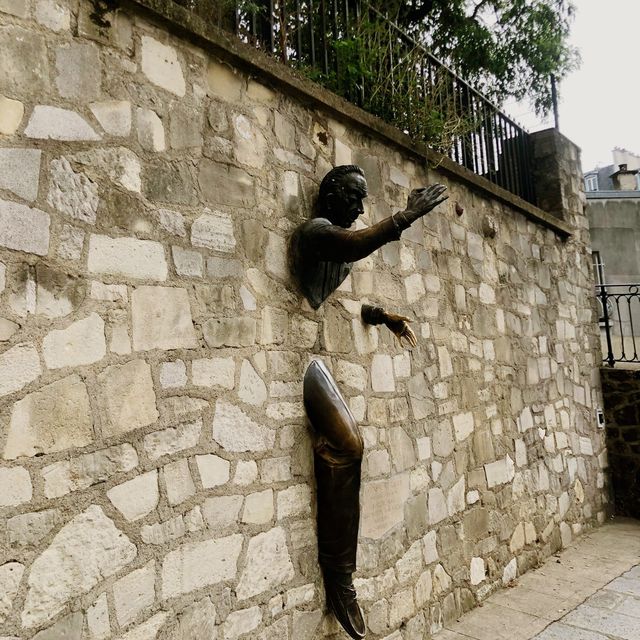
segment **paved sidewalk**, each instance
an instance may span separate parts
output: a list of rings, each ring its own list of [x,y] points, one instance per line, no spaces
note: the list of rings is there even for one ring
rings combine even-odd
[[[640,521],[617,519],[584,536],[558,556],[553,556],[541,567],[522,576],[514,587],[501,590],[486,600],[482,605],[434,636],[434,640],[640,640]]]

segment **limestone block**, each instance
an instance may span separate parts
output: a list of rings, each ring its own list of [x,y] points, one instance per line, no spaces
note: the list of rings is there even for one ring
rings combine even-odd
[[[474,417],[472,412],[461,414],[459,414],[453,417],[453,423],[456,439],[459,443],[463,441],[473,433],[475,426]]]
[[[253,168],[259,168],[263,166],[265,162],[266,152],[265,154],[266,141],[258,127],[242,114],[237,114],[233,120],[234,138],[235,142],[234,149],[236,160],[241,164],[249,166]]]
[[[59,234],[57,252],[58,257],[64,260],[77,261],[81,258],[84,242],[85,233],[80,229],[64,224]]]
[[[433,432],[432,441],[433,452],[439,457],[446,458],[454,451],[454,439],[450,421],[448,420],[443,420]]]
[[[199,182],[203,196],[206,202],[215,205],[250,207],[255,204],[254,178],[242,169],[203,159],[199,164]]]
[[[235,385],[235,361],[231,358],[213,358],[209,359],[200,359],[192,361],[192,380],[194,385],[205,387],[219,386],[226,389],[233,389]]]
[[[9,136],[14,135],[21,123],[24,115],[24,105],[19,101],[8,98],[0,94],[0,133]]]
[[[48,71],[47,50],[44,37],[40,34],[20,27],[10,26],[1,26],[0,31],[0,51],[4,52],[0,59],[0,77],[3,78],[2,87],[4,92],[14,98],[23,99],[21,98],[37,95],[42,95],[48,87]]]
[[[502,579],[503,585],[507,586],[511,583],[514,582],[517,577],[517,561],[514,557],[505,567],[503,571],[503,575]]]
[[[401,472],[414,466],[416,462],[416,458],[412,440],[402,428],[398,427],[391,429],[390,435],[390,444],[393,464],[396,471]]]
[[[175,597],[228,580],[235,579],[237,572],[237,564],[243,542],[243,535],[236,534],[227,537],[186,544],[167,554],[163,560],[161,577],[162,581],[162,598],[166,599]]]
[[[62,213],[71,217],[91,224],[95,223],[99,203],[98,186],[84,174],[73,171],[68,159],[63,157],[51,161],[51,175],[47,203]]]
[[[267,398],[267,389],[265,383],[255,370],[248,360],[243,360],[241,367],[238,395],[240,399],[244,402],[255,406],[259,406],[263,405]]]
[[[154,423],[159,415],[156,406],[156,399],[150,367],[144,360],[134,360],[122,365],[115,365],[108,367],[97,377],[99,385],[99,400],[106,420],[103,426],[103,437],[117,436]]]
[[[423,552],[425,564],[429,565],[437,561],[439,557],[437,549],[437,536],[436,531],[431,531],[423,537],[423,542],[424,550]]]
[[[0,200],[0,246],[15,250],[44,256],[48,254],[49,242],[49,232],[50,220],[49,215],[38,209],[29,207],[13,202]]]
[[[172,388],[179,388],[184,387],[187,383],[186,365],[181,359],[176,361],[162,363],[159,376],[161,385],[163,389]]]
[[[187,459],[183,459],[168,464],[164,466],[163,471],[164,479],[166,487],[167,499],[170,505],[174,506],[180,504],[190,497],[195,494],[196,490],[191,475]]]
[[[131,104],[127,101],[112,101],[93,102],[89,106],[93,114],[107,134],[119,137],[126,137],[130,135],[132,122],[131,111]]]
[[[423,297],[426,293],[422,274],[416,273],[405,278],[404,282],[407,300],[411,304],[416,303],[419,299]]]
[[[88,318],[74,322],[65,329],[50,331],[43,340],[43,355],[46,365],[50,369],[56,369],[66,367],[87,365],[100,361],[106,354],[106,345],[104,329],[104,322],[98,314],[92,313]]]
[[[242,601],[275,588],[279,588],[294,578],[295,574],[287,546],[285,531],[279,526],[265,533],[261,533],[250,540],[248,545],[246,561],[236,590],[237,600]]]
[[[170,455],[188,449],[195,447],[198,443],[202,428],[202,420],[191,423],[187,423],[174,428],[170,428],[149,434],[144,437],[143,444],[145,451],[151,460],[155,460],[165,455]]]
[[[51,530],[62,522],[62,516],[60,511],[56,509],[51,509],[43,511],[23,514],[9,519],[6,526],[9,546],[22,548],[36,546],[48,535]]]
[[[245,635],[251,632],[259,626],[262,620],[262,613],[260,607],[256,606],[249,609],[235,611],[228,616],[223,626],[224,632],[224,640],[236,640],[241,636]]]
[[[92,281],[90,292],[91,299],[108,302],[121,302],[126,303],[128,300],[128,293],[126,285],[111,285],[96,281]]]
[[[33,345],[25,343],[14,346],[0,355],[0,396],[6,395],[12,393],[21,389],[31,382],[35,380],[40,376],[42,371],[37,351]]]
[[[4,622],[10,613],[13,607],[13,602],[18,592],[25,566],[17,562],[10,562],[0,566],[0,622]]]
[[[141,534],[142,540],[146,543],[160,546],[165,545],[176,539],[183,537],[187,532],[183,516],[179,515],[166,521],[149,525],[145,525],[141,527]]]
[[[205,489],[212,488],[226,484],[230,478],[230,462],[213,454],[204,455],[196,456],[196,462],[202,484]]]
[[[161,637],[162,640],[216,640],[218,637],[216,624],[216,608],[209,598],[205,598],[181,611],[177,620],[163,629]]]
[[[236,347],[251,346],[255,344],[256,338],[256,322],[254,318],[240,317],[228,318],[210,319],[203,326],[203,334],[208,346],[212,348],[217,348],[225,346]]]
[[[465,479],[463,475],[449,491],[447,497],[447,503],[449,514],[452,516],[466,509],[466,498]]]
[[[99,177],[106,176],[110,180],[130,191],[136,193],[141,193],[141,167],[140,160],[134,152],[124,147],[108,147],[77,153],[70,157],[71,161],[80,165],[86,166],[92,175]]]
[[[185,96],[186,86],[182,68],[175,49],[158,41],[151,37],[143,35],[142,39],[141,67],[143,72],[149,79],[154,84],[181,97]]]
[[[220,279],[225,278],[231,278],[238,279],[242,274],[242,264],[238,259],[224,258],[213,256],[214,257],[207,257],[206,264],[207,273],[210,278]]]
[[[89,635],[89,640],[106,640],[110,635],[110,628],[109,613],[107,599],[107,594],[103,592],[87,611],[87,624]]]
[[[510,482],[513,480],[515,473],[515,467],[511,458],[507,455],[504,459],[496,461],[496,462],[484,465],[485,473],[487,481],[487,485],[490,489],[496,486]]]
[[[379,354],[373,356],[371,371],[371,380],[373,390],[377,392],[391,392],[395,391],[395,382],[393,370],[393,364],[391,356]]]
[[[60,3],[55,0],[36,0],[35,15],[37,22],[55,32],[68,31],[70,27],[70,12],[68,7],[64,4]]]
[[[64,141],[96,141],[102,138],[78,113],[70,110],[52,106],[35,106],[24,133],[27,137],[38,139],[50,139]]]
[[[38,391],[30,394],[14,404],[4,454],[5,459],[14,459],[21,456],[33,456],[43,453],[49,453],[75,447],[83,447],[93,442],[93,420],[86,386],[79,376],[75,374],[42,388]]]
[[[347,386],[360,391],[364,391],[367,385],[367,373],[364,367],[344,360],[339,360],[336,367],[335,374],[336,380],[339,384]]]
[[[177,108],[173,107],[170,116],[170,147],[178,150],[182,149],[197,148],[202,147],[203,143],[202,131],[203,125],[201,113],[197,110],[186,108]]]
[[[475,557],[471,559],[470,570],[470,581],[473,586],[477,585],[484,581],[486,578],[485,564],[483,559],[479,557]]]
[[[156,640],[159,631],[165,624],[169,615],[167,612],[159,612],[140,625],[135,627],[130,631],[122,635],[118,636],[117,640]]]
[[[32,497],[32,486],[30,476],[28,471],[22,467],[0,467],[0,507],[16,506],[23,503],[30,501]],[[2,600],[0,596],[0,611]],[[0,579],[0,586],[2,581]]]
[[[277,496],[277,515],[279,520],[294,516],[310,515],[311,503],[311,496],[310,487],[306,484],[298,484],[279,492]]]
[[[423,557],[422,550],[422,544],[420,540],[411,545],[409,549],[404,554],[395,564],[396,573],[398,578],[398,582],[402,585],[412,582],[418,577],[422,570]]]
[[[216,531],[222,530],[232,526],[236,526],[241,508],[243,503],[243,496],[222,496],[207,499],[203,506],[203,515],[209,527]]]
[[[219,212],[213,213],[206,213],[197,218],[193,223],[191,231],[191,241],[194,246],[203,247],[226,253],[234,253],[236,246],[236,240],[234,235],[233,222],[230,215]]]
[[[264,491],[250,494],[246,497],[242,517],[242,522],[249,524],[263,525],[271,522],[274,516],[274,503],[273,490],[269,489]]]
[[[172,250],[173,261],[175,266],[176,272],[179,276],[192,277],[202,277],[204,269],[204,260],[202,255],[196,251],[181,248],[173,245]]]
[[[451,359],[447,347],[438,347],[438,357],[440,368],[440,374],[441,378],[445,378],[449,377],[453,375],[453,368]]]
[[[432,525],[436,524],[448,517],[448,506],[442,488],[436,487],[430,490],[428,496],[429,522]]]
[[[158,220],[162,228],[170,234],[182,237],[186,237],[187,233],[186,229],[184,216],[180,213],[172,210],[162,208],[158,210]],[[179,249],[186,253],[186,250],[178,247],[174,247],[174,261],[175,259],[175,249]]]
[[[127,278],[156,280],[163,281],[167,279],[168,270],[163,247],[160,243],[146,240],[139,240],[135,238],[112,238],[101,235],[91,235],[89,243],[88,268],[89,272],[119,276]]]
[[[242,76],[229,66],[220,63],[214,60],[210,60],[207,71],[207,80],[210,91],[214,94],[228,101],[235,102],[240,100],[244,83]]]
[[[523,523],[519,523],[511,537],[509,547],[511,553],[515,554],[523,549],[525,545],[525,534],[524,527]]]
[[[107,496],[112,503],[128,521],[135,521],[145,516],[156,508],[159,499],[158,480],[158,473],[156,469],[147,473],[138,476],[107,491]]]
[[[196,201],[196,189],[194,184],[190,165],[183,161],[176,160],[168,163],[165,158],[160,160],[147,162],[145,168],[144,193],[150,201],[186,205],[194,205]]]
[[[335,139],[335,162],[336,166],[345,165],[349,165],[353,163],[352,156],[352,152],[350,148],[339,139]]]
[[[232,452],[255,451],[263,451],[271,449],[275,442],[275,431],[256,423],[239,408],[227,402],[219,400],[216,405],[213,421],[213,438],[226,450]]]
[[[25,200],[33,201],[37,198],[38,194],[41,151],[32,149],[20,149],[2,148],[0,152],[0,189],[7,189]],[[2,116],[0,115],[0,133],[2,126]],[[0,114],[2,109],[2,98],[0,98]]]
[[[82,44],[75,41],[70,44],[61,46],[56,49],[55,65],[57,74],[55,81],[59,94],[64,98],[86,101],[95,99],[100,95],[101,73],[101,63],[98,48],[93,44]]]
[[[410,495],[410,483],[408,474],[399,474],[388,479],[365,483],[362,496],[362,508],[361,535],[366,538],[381,539],[385,534],[404,520],[404,506]]]
[[[0,342],[7,341],[13,336],[20,327],[18,324],[4,318],[0,318]]]
[[[138,458],[134,448],[126,444],[112,447],[89,454],[78,456],[71,459],[58,462],[43,468],[42,473],[44,481],[44,493],[47,498],[60,497],[74,491],[85,489],[96,484],[107,480],[119,473],[125,473],[138,466]]]
[[[22,616],[22,625],[27,628],[38,626],[49,620],[62,610],[68,601],[87,593],[100,582],[114,574],[134,560],[137,554],[136,548],[122,532],[117,529],[100,507],[93,505],[73,519],[59,531],[49,546],[33,563],[28,580],[28,590]]]
[[[76,612],[64,617],[50,627],[40,632],[33,636],[33,640],[58,640],[62,638],[77,638],[81,637],[84,619],[82,612]]]
[[[27,18],[30,10],[30,5],[24,0],[0,0],[0,12],[2,12],[22,18]]]
[[[166,350],[183,348],[190,349],[198,346],[192,319],[187,289],[169,287],[138,287],[132,294],[133,345],[135,350],[144,351],[155,349],[161,349]]]
[[[136,121],[138,141],[145,151],[160,152],[165,151],[166,145],[164,128],[160,117],[152,110],[148,109],[138,108],[136,111]]]
[[[153,604],[155,597],[155,562],[151,561],[143,567],[128,574],[114,583],[113,588],[113,594],[116,617],[120,626],[124,627],[136,619],[141,612]]]

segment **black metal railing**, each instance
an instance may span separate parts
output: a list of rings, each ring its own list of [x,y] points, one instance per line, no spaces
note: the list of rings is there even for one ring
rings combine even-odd
[[[312,79],[434,149],[459,164],[529,202],[536,203],[532,175],[532,146],[528,132],[502,113],[499,108],[431,54],[424,46],[363,0],[175,0],[208,20],[237,35],[241,40],[298,69]]]
[[[603,336],[603,351],[607,353],[603,361],[613,368],[616,363],[640,363],[640,284],[596,284],[596,290],[600,311],[599,321]]]

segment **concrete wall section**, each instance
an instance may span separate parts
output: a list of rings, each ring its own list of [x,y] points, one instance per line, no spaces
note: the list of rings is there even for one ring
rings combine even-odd
[[[567,145],[559,157],[564,221],[575,231],[567,241],[459,178],[429,168],[361,127],[351,126],[239,72],[135,9],[110,15],[111,27],[99,29],[92,20],[93,4],[71,0],[0,0],[0,609],[1,635],[19,639],[311,639],[343,637],[325,607],[316,554],[312,457],[301,398],[301,378],[310,358],[322,357],[331,368],[362,428],[365,444],[358,588],[372,638],[421,639],[607,517],[604,440],[594,424],[600,399],[587,225],[582,210],[576,148]],[[411,187],[445,181],[452,197],[441,209],[362,263],[317,313],[300,298],[290,279],[285,251],[292,229],[309,215],[321,179],[332,165],[355,162],[366,168],[371,192],[363,226],[403,206]],[[398,347],[387,330],[363,327],[358,315],[364,301],[410,315],[420,343],[412,352]]]

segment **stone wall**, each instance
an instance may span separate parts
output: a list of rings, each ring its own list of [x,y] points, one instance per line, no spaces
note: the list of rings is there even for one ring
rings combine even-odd
[[[606,517],[604,441],[594,422],[600,396],[588,240],[578,178],[561,214],[573,234],[568,240],[531,220],[532,211],[450,170],[428,168],[416,154],[281,88],[277,91],[221,61],[199,40],[179,34],[135,5],[106,16],[111,26],[97,27],[93,4],[71,0],[0,0],[0,634],[21,639],[287,639],[344,638],[332,617],[324,614],[324,596],[316,559],[312,457],[301,398],[301,379],[310,358],[322,358],[333,372],[362,428],[365,443],[358,587],[371,638],[422,639]],[[310,214],[320,179],[332,165],[355,162],[366,169],[371,193],[363,226],[403,206],[410,188],[437,180],[448,184],[451,200],[393,244],[357,264],[352,275],[317,313],[304,303],[290,282],[286,246],[292,229]],[[400,348],[386,329],[365,327],[358,317],[363,301],[410,315],[420,343],[412,352]],[[559,163],[565,184],[578,163],[576,148],[565,142]]]
[[[616,514],[640,519],[640,415],[639,411],[640,389],[640,370],[632,370],[620,368],[602,368],[602,380],[606,425],[606,433],[610,471]]]

